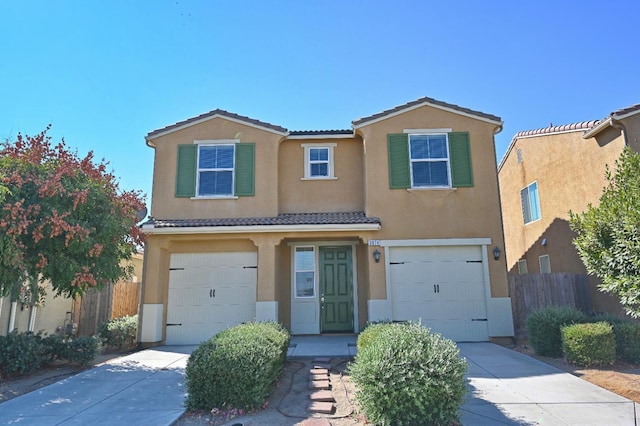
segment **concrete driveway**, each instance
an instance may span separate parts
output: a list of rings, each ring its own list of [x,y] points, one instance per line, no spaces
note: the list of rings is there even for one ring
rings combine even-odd
[[[51,425],[110,425],[117,424],[140,425],[171,425],[183,414],[185,397],[184,372],[189,355],[195,346],[166,346],[138,352],[76,375],[33,392],[0,404],[0,424]],[[630,401],[530,357],[490,343],[459,343],[461,353],[469,362],[468,384],[470,393],[462,411],[462,424],[467,425],[638,425],[640,408]],[[318,356],[338,356],[339,354],[319,353]],[[326,344],[324,348],[338,348],[339,345]],[[256,424],[249,421],[244,425]]]

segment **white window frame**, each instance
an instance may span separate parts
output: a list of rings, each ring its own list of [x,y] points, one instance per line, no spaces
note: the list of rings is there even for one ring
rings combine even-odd
[[[317,267],[317,251],[315,246],[311,245],[304,245],[300,246],[294,246],[293,273],[293,294],[295,299],[313,299],[317,297],[318,278]],[[298,296],[298,291],[297,272],[313,272],[313,294],[306,296]],[[313,269],[307,270],[308,269],[300,270],[297,269],[297,257],[298,249],[309,249],[313,255]]]
[[[194,141],[198,146],[196,165],[196,194],[195,198],[214,198],[218,199],[223,198],[238,198],[234,196],[235,178],[235,152],[237,140],[218,140],[214,141]],[[209,171],[232,171],[231,192],[227,194],[214,194],[200,195],[200,176],[201,172],[205,172]],[[222,146],[231,146],[233,149],[233,163],[231,168],[200,168],[200,154],[202,148],[211,147],[220,147]]]
[[[526,259],[519,259],[517,263],[518,274],[528,274],[528,270],[527,261]]]
[[[540,273],[551,273],[550,259],[549,255],[541,255],[543,256],[539,256],[539,263]],[[548,268],[548,270],[544,271],[543,270],[543,262],[546,262],[546,268]]]
[[[520,194],[521,208],[523,216],[523,221],[525,225],[535,222],[541,219],[542,213],[541,215],[540,196],[539,187],[536,180],[520,190]],[[535,199],[536,203],[534,203],[532,201],[530,188],[534,186],[535,184],[537,197]],[[526,191],[527,206],[529,210],[528,212],[525,212],[524,191]],[[537,216],[538,217],[534,218],[534,204],[536,208]]]
[[[301,145],[304,150],[304,176],[301,180],[323,180],[336,179],[335,175],[334,160],[334,149],[337,144],[335,143],[325,143],[317,144],[303,144]],[[311,176],[311,165],[318,163],[325,163],[325,161],[317,162],[311,160],[311,149],[328,149],[327,172],[327,176]]]
[[[444,132],[424,132],[422,133],[411,133],[408,135],[409,153],[409,167],[411,182],[411,188],[414,189],[452,188],[451,167],[449,149],[448,133]],[[413,168],[413,162],[442,162],[445,161],[447,173],[447,185],[430,185],[418,186],[414,183]],[[411,156],[411,143],[412,137],[424,137],[424,136],[428,137],[433,136],[444,136],[445,140],[445,148],[446,158],[435,158],[413,159]]]

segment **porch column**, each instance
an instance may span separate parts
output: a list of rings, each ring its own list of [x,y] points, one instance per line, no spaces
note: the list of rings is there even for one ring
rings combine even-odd
[[[267,236],[256,236],[251,238],[258,249],[257,288],[256,301],[256,321],[278,321],[278,306],[276,282],[276,245],[280,244],[281,238],[269,235]]]

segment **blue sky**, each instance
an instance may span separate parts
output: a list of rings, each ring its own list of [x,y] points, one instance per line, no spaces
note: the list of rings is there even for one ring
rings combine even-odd
[[[602,118],[611,112],[640,102],[640,38],[637,32],[638,0],[605,1],[417,1],[338,0],[316,1],[201,1],[171,0],[123,1],[1,0],[0,5],[0,141],[13,140],[18,133],[35,134],[51,123],[54,141],[64,137],[68,145],[83,155],[90,150],[109,161],[123,188],[143,190],[150,201],[154,151],[145,145],[144,136],[152,130],[219,108],[295,130],[350,128],[351,121],[426,96],[502,117],[505,129],[495,137],[498,162],[517,131]]]

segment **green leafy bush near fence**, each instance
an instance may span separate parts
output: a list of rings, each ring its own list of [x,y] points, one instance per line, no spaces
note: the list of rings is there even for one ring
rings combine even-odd
[[[132,315],[113,319],[102,324],[99,330],[99,335],[103,340],[105,346],[119,349],[123,347],[132,347],[136,342],[137,337],[138,315]]]
[[[602,321],[600,322],[568,325],[561,328],[562,337],[562,351],[566,360],[571,363],[587,367],[595,365],[612,365],[616,359],[616,344],[612,326],[608,322]]]
[[[260,407],[267,399],[284,366],[290,338],[288,331],[275,322],[253,322],[243,324],[227,329],[197,347],[191,355],[186,367],[186,380],[188,395],[186,404],[189,409],[201,409],[210,410],[214,408],[251,410]]]
[[[43,337],[41,333],[19,332],[15,331],[5,336],[0,336],[0,376],[5,377],[11,377],[34,372],[57,360],[71,362],[86,365],[96,358],[101,349],[100,338],[94,337],[73,338],[57,335]]]
[[[464,376],[467,370],[467,361],[460,357],[459,351],[455,343],[436,334],[416,323],[376,324],[363,331],[365,341],[358,343],[358,354],[348,370],[356,386],[356,398],[361,410],[369,422],[381,425],[415,425],[419,424],[440,425],[456,424],[466,391]]]
[[[562,345],[561,328],[564,326],[583,322],[586,318],[585,314],[576,308],[564,306],[549,306],[535,310],[527,316],[526,320],[529,337],[529,341],[536,354],[545,356],[556,357],[562,356]]]
[[[613,326],[617,358],[624,361],[635,363],[640,363],[640,323],[624,322],[613,324]]]

